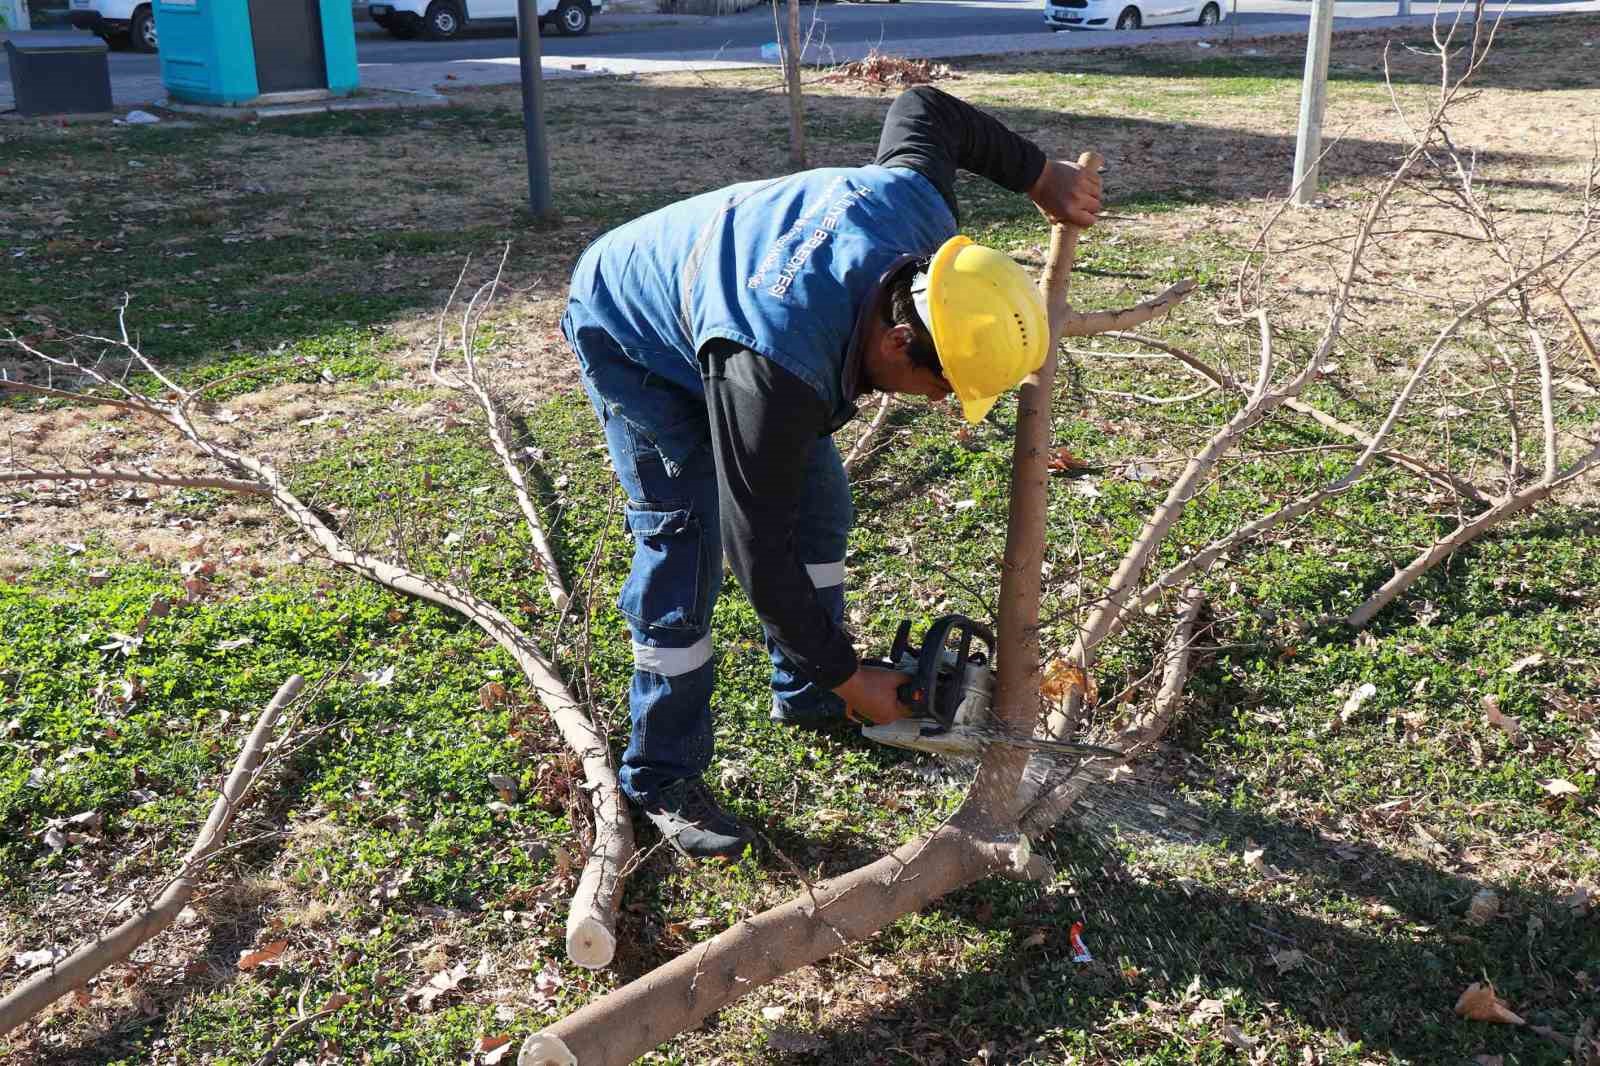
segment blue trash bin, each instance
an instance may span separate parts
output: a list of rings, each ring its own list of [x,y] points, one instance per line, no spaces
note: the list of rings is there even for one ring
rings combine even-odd
[[[217,106],[242,106],[269,102],[291,93],[295,99],[349,95],[358,85],[354,27],[350,0],[156,0],[155,8],[163,81],[172,100]]]

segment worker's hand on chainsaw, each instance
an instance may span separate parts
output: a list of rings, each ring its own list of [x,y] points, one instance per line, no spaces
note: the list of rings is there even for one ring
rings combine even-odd
[[[881,725],[906,717],[912,710],[900,702],[897,693],[898,687],[911,679],[909,675],[891,669],[863,664],[842,684],[833,690],[844,700],[850,717]]]
[[[1099,173],[1065,161],[1048,160],[1038,178],[1028,192],[1029,196],[1044,215],[1053,223],[1085,227],[1094,225],[1102,209],[1101,198],[1102,187]]]

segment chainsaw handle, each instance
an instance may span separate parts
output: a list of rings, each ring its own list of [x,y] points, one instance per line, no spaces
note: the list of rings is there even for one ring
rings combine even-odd
[[[914,685],[922,691],[913,694],[921,698],[917,702],[903,701],[926,716],[931,716],[946,730],[952,725],[959,705],[961,693],[966,687],[967,671],[976,665],[971,660],[972,637],[977,636],[993,655],[994,637],[990,629],[977,621],[958,615],[946,615],[935,620],[924,635],[919,655]],[[958,630],[961,637],[953,673],[947,682],[954,688],[954,699],[946,698],[939,677],[945,645],[952,630]]]

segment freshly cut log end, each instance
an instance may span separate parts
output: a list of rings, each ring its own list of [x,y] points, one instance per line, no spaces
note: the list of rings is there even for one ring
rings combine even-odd
[[[553,1035],[545,1033],[537,1033],[528,1037],[521,1047],[517,1060],[517,1066],[578,1066],[578,1059],[569,1049],[565,1042]]]
[[[597,970],[609,965],[615,955],[616,939],[610,929],[598,918],[592,914],[584,915],[573,914],[569,919],[566,938],[567,955],[572,961],[585,968]]]

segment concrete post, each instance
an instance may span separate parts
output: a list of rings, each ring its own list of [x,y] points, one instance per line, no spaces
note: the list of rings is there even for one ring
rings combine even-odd
[[[1321,131],[1326,102],[1327,67],[1331,41],[1334,0],[1314,0],[1304,74],[1294,170],[1295,194],[1292,201],[1298,206],[1308,206],[1316,200],[1319,178],[1319,160],[1321,153]]]

